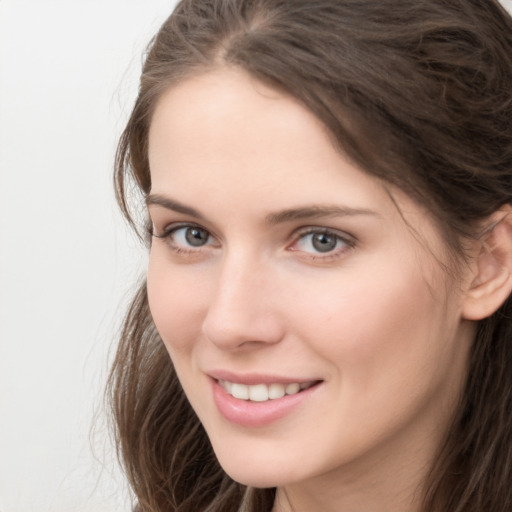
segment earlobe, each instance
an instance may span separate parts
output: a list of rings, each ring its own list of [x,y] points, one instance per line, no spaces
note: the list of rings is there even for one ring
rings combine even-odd
[[[476,257],[472,282],[466,294],[462,307],[462,314],[465,319],[472,320],[481,320],[492,315],[505,301],[512,292],[512,209],[511,205],[506,205],[489,217],[486,225],[488,226],[479,240],[480,249]]]

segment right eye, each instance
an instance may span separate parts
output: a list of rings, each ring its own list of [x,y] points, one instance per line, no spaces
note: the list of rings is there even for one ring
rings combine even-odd
[[[183,246],[194,247],[200,247],[207,244],[210,238],[210,235],[207,230],[197,227],[193,227],[183,227],[175,229],[172,233],[173,241],[179,245]]]
[[[192,251],[208,245],[215,245],[215,241],[209,231],[197,225],[180,225],[178,226],[168,228],[164,233],[160,235],[153,233],[154,237],[165,240],[170,246],[170,247],[178,252],[185,251]]]

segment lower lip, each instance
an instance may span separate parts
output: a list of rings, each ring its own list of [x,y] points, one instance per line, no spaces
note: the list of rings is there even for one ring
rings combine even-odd
[[[319,383],[307,389],[292,395],[286,395],[279,399],[271,399],[264,402],[258,402],[247,400],[236,399],[225,390],[216,380],[212,380],[213,396],[217,407],[224,418],[230,422],[239,425],[247,427],[262,427],[270,424],[288,415],[297,407],[309,398],[318,388]]]

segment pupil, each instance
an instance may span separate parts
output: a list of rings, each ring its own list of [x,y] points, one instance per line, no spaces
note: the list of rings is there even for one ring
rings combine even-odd
[[[313,238],[312,243],[315,249],[320,252],[327,252],[331,251],[336,247],[337,241],[337,237],[326,234],[320,233],[314,235]]]
[[[187,241],[191,246],[198,247],[204,245],[207,241],[209,236],[206,230],[198,228],[187,228],[185,236]]]

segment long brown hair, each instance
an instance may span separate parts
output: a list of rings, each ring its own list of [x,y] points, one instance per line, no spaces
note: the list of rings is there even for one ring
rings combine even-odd
[[[114,177],[118,202],[129,222],[137,228],[136,212],[151,186],[147,149],[151,116],[162,93],[175,83],[218,66],[237,66],[256,78],[297,98],[323,122],[342,151],[365,171],[397,186],[428,208],[453,252],[462,256],[464,237],[474,236],[474,225],[512,199],[512,20],[496,0],[182,0],[149,46],[134,109],[119,143]],[[188,403],[151,318],[143,282],[127,314],[108,386],[119,452],[141,512],[234,512],[240,510],[263,512],[272,509],[274,489],[248,489],[230,479],[218,465],[203,428]],[[512,508],[512,305],[510,299],[492,316],[479,323],[463,397],[425,486],[423,505],[424,512],[510,512]]]

